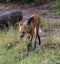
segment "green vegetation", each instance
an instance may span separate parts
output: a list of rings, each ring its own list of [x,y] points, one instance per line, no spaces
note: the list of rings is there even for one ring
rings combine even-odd
[[[52,6],[52,8],[56,9],[60,9],[60,1],[59,0],[55,2]]]
[[[8,31],[0,31],[0,64],[16,64],[21,60],[21,56],[20,58],[22,52],[23,52],[24,49],[26,49],[26,46],[25,42],[22,41],[21,43],[21,40],[19,38],[19,33],[17,28],[17,30],[13,30],[12,28]],[[25,38],[25,40],[26,40],[26,39]]]
[[[40,11],[39,14],[43,16],[47,14],[46,12],[42,11]]]
[[[19,1],[25,3],[29,3],[33,1],[31,0],[19,0]]]
[[[15,29],[11,28],[7,31],[6,30],[4,31],[0,31],[0,64],[38,64],[36,63],[40,64],[44,64],[42,63],[46,64],[44,63],[49,64],[60,64],[60,51],[58,50],[60,50],[58,46],[56,49],[54,48],[55,49],[51,48],[53,49],[48,48],[48,44],[50,47],[51,43],[52,45],[56,43],[60,45],[60,39],[59,41],[60,38],[57,39],[57,41],[55,37],[49,37],[42,43],[44,43],[39,50],[30,51],[32,52],[28,55],[27,54],[27,49],[26,51],[27,47],[27,39],[25,36],[24,39],[20,39],[19,37],[19,33],[18,29],[14,30]],[[46,46],[47,46],[47,48],[43,48]]]
[[[1,3],[7,2],[4,0],[0,0],[0,4]]]
[[[27,53],[27,47],[28,41],[26,36],[22,39],[18,38],[20,37],[19,33],[20,34],[18,29],[13,29],[11,26],[9,30],[0,31],[0,64],[38,64],[36,63],[41,64],[45,63],[48,64],[60,64],[60,60],[59,62],[60,58],[60,50],[59,52],[60,47],[59,49],[60,43],[60,37],[47,37],[46,40],[45,40],[42,42],[43,44],[39,50],[35,50],[31,51],[29,55]],[[52,27],[56,24],[52,23],[47,20],[48,21],[41,22],[41,26],[44,30],[48,30],[52,28]],[[60,25],[60,23],[58,23],[55,25]],[[53,50],[53,48],[54,44],[55,46]]]
[[[52,9],[54,9],[53,12],[55,15],[60,15],[60,1],[59,0],[57,1],[52,5]]]
[[[49,48],[55,47],[54,48],[56,47],[59,48],[60,44],[60,37],[55,36],[57,37],[53,36],[51,37],[47,37],[45,41],[42,43],[44,43],[43,46]]]
[[[27,59],[21,61],[20,63],[23,64],[60,64],[60,53],[59,49],[55,50],[51,50],[45,49],[44,52],[41,50],[39,50],[38,54],[37,51],[32,53]]]
[[[11,2],[18,1],[16,0],[0,0],[0,3]],[[33,1],[31,0],[17,0],[20,2],[25,3],[29,3]]]
[[[29,3],[33,2],[38,3],[43,3],[50,2],[50,0],[46,1],[48,0],[0,0],[0,3],[9,2],[16,2],[16,1],[24,3]],[[52,1],[53,0],[51,0],[51,1]]]
[[[46,38],[47,39],[43,41],[41,47],[40,45],[39,49],[31,51],[28,55],[27,48],[28,41],[26,36],[22,39],[20,39],[20,34],[18,29],[13,29],[12,26],[9,30],[1,31],[0,32],[0,64],[60,64],[60,37],[55,36],[51,37],[50,36]],[[41,24],[40,25],[44,31],[46,31],[52,29],[52,28],[57,26],[60,27],[60,23],[54,24],[53,22],[49,22],[49,20],[48,20],[41,22]],[[52,6],[54,9],[54,13],[60,15],[60,10],[58,10],[60,6],[60,4],[56,4],[56,3]],[[42,15],[46,15],[46,13],[41,11],[40,15],[41,14]],[[30,2],[30,0],[21,0],[25,2]],[[6,1],[4,0],[0,0],[1,1]]]
[[[56,15],[60,15],[60,10],[59,9],[55,9],[54,11],[53,9],[53,13]]]
[[[47,21],[46,22],[42,23],[44,22],[41,22],[44,27],[42,28],[45,30],[49,30],[51,28],[49,27],[53,27],[51,25],[53,24]]]
[[[50,20],[45,20],[47,21],[42,21],[40,25],[43,29],[45,31],[50,30],[54,25],[54,23],[50,22],[48,21]]]
[[[53,48],[49,48],[48,46],[51,46],[52,44],[52,47],[54,43],[55,44],[60,44],[60,40],[59,41],[57,40],[53,37],[47,37],[47,38],[43,43],[43,45],[40,49],[40,50],[33,51],[30,55],[29,53],[29,57],[27,59],[21,60],[21,62],[19,63],[24,64],[60,64],[60,53],[59,49],[60,49],[59,47],[55,48],[51,47]],[[48,44],[49,44],[50,45],[48,45]],[[46,47],[47,45],[47,48]],[[59,43],[58,43],[58,42],[59,42]]]
[[[47,19],[48,20],[43,21],[45,20],[41,21],[40,25],[41,27],[44,31],[48,31],[54,28],[60,28],[60,22],[55,23],[50,21]]]

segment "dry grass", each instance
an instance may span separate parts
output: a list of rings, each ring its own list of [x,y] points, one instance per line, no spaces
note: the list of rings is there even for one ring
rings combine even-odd
[[[47,37],[47,39],[42,43],[44,44],[40,46],[42,47],[37,51],[38,50],[33,51],[27,56],[26,48],[27,50],[27,44],[28,40],[27,40],[26,36],[22,39],[19,38],[20,34],[19,36],[19,30],[17,29],[13,30],[15,29],[11,28],[7,31],[0,31],[0,64],[38,64],[36,63],[41,64],[55,64],[60,63],[59,59],[60,61],[60,55],[59,57],[60,54],[59,47],[57,47],[53,49],[53,45],[56,44],[60,45],[60,37],[54,37],[56,36],[51,37]],[[51,47],[49,48],[48,46],[52,46],[52,49]]]

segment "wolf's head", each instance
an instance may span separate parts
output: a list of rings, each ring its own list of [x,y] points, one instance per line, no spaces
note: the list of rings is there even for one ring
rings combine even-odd
[[[25,26],[25,25],[24,21],[23,23],[20,23],[19,26],[20,38],[24,37],[24,35],[30,32],[30,28]]]

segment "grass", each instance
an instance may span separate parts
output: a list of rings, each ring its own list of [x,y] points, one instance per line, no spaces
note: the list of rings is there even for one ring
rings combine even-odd
[[[43,21],[45,20],[41,21],[40,25],[43,30],[46,31],[52,30],[54,28],[60,27],[60,22],[56,22],[54,23],[53,21],[51,22],[48,20]]]
[[[60,48],[52,49],[48,48],[50,49],[46,48],[45,49],[44,46],[48,44],[50,45],[52,43],[56,43],[54,42],[58,43],[59,46],[60,42],[60,38],[57,39],[54,37],[47,38],[43,43],[44,43],[43,47],[43,48],[39,49],[40,50],[31,51],[29,55],[27,55],[27,50],[26,52],[27,46],[27,41],[28,43],[26,36],[22,39],[19,38],[20,34],[19,36],[19,30],[17,29],[10,28],[7,32],[6,30],[4,31],[0,31],[0,64],[60,64]],[[45,29],[43,26],[47,27],[47,29],[51,27],[50,26],[54,25],[52,24],[47,21],[45,23],[41,23],[41,26]],[[44,49],[44,52],[43,50]]]
[[[51,30],[51,29],[54,25],[55,24],[51,22],[48,20],[44,20],[46,21],[41,21],[41,22],[40,26],[42,27],[44,31]]]
[[[0,64],[60,64],[60,47],[59,48],[58,46],[60,46],[60,41],[60,37],[55,37],[57,36],[51,37],[47,37],[46,40],[45,40],[42,42],[43,44],[39,50],[37,50],[31,51],[29,55],[28,56],[26,51],[27,47],[27,44],[28,42],[26,37],[23,38],[25,39],[21,39],[19,38],[20,34],[19,36],[19,30],[17,29],[13,30],[15,29],[11,28],[7,31],[0,31]],[[41,27],[42,27],[44,31],[49,30],[57,25],[58,26],[59,25],[60,27],[60,23],[59,23],[55,25],[55,24],[50,22],[47,20],[48,21],[41,22]],[[60,10],[58,13],[58,9],[60,8],[60,3],[58,4],[55,3],[53,6],[54,10],[55,9],[54,13],[59,14],[60,14]],[[46,15],[46,12],[42,12],[42,10],[40,14],[42,15]],[[56,46],[57,44],[57,47],[55,48],[53,48],[54,43]]]
[[[53,49],[60,48],[60,37],[56,36],[50,36],[49,38],[48,36],[44,42],[43,41],[44,45],[43,43],[42,48],[43,48]]]
[[[56,9],[60,9],[60,1],[56,1],[52,6],[52,8]]]
[[[43,11],[39,11],[39,14],[43,16],[46,15],[47,15],[47,13]]]
[[[47,12],[42,10],[40,11],[39,12],[40,15],[43,16],[49,15],[50,16],[51,14],[51,17],[59,15],[57,16],[60,16],[60,1],[58,0],[59,1],[56,0],[53,5],[50,6],[51,9],[49,13],[49,11]]]
[[[56,9],[52,11],[54,12],[53,13],[56,15],[60,15],[60,10]]]
[[[56,15],[60,15],[60,1],[56,1],[51,7],[53,9],[53,13]]]
[[[20,58],[21,55],[21,51],[22,53],[25,48],[26,48],[26,44],[22,41],[19,39],[19,34],[18,29],[16,30],[11,29],[8,31],[1,31],[0,34],[0,64],[15,64],[20,61],[21,57]],[[25,41],[26,41],[26,40],[25,39]],[[23,43],[23,44],[22,45],[22,43]]]
[[[51,30],[55,28],[60,28],[60,22],[58,22],[58,19],[54,24],[54,21],[52,21],[52,22],[47,19],[48,20],[43,21],[45,20],[41,21],[40,26],[43,30],[43,31],[47,31]]]
[[[33,52],[27,59],[21,61],[20,63],[23,64],[60,64],[60,55],[59,57],[60,54],[59,49],[55,50],[49,50],[45,49],[44,53],[42,50],[39,50],[38,54],[37,52]]]
[[[29,56],[25,59],[20,61],[20,64],[60,64],[60,47],[54,48],[49,48],[48,46],[51,46],[54,44],[60,45],[60,38],[59,40],[60,36],[58,39],[55,39],[55,37],[47,37],[46,40],[44,40],[42,47],[38,50],[34,51],[33,50],[31,54],[29,54]],[[47,49],[45,46],[47,45]],[[56,36],[56,38],[57,38],[57,37]],[[49,44],[50,45],[48,45],[48,44]],[[52,44],[52,45],[51,45],[51,44]]]

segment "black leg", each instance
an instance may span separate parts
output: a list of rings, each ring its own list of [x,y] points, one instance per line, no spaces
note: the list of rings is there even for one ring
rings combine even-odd
[[[34,43],[34,49],[36,49],[36,40]]]
[[[31,44],[29,42],[28,47],[28,53],[30,50],[30,46]]]
[[[29,43],[28,46],[28,53],[30,51],[32,47],[31,43]]]
[[[31,35],[30,40],[30,42],[28,44],[28,53],[30,50],[31,47],[32,49],[32,41],[33,37]]]
[[[38,35],[39,45],[41,45],[41,40],[39,34]]]

